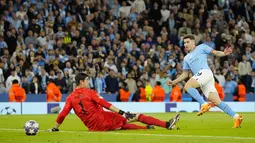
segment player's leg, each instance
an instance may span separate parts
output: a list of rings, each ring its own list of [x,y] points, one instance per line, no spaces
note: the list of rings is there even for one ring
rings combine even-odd
[[[141,126],[134,124],[127,124],[123,125],[121,129],[124,130],[132,130],[145,129],[155,129],[153,125]]]
[[[187,83],[186,83],[184,87],[185,91],[189,94],[195,99],[202,105],[206,103],[206,102],[200,94],[196,88],[200,87],[199,83],[198,82],[195,78],[190,78]]]
[[[127,123],[134,122],[134,121],[138,121],[145,124],[149,125],[153,125],[165,128],[172,130],[175,126],[176,124],[180,119],[180,114],[178,114],[173,118],[172,118],[168,121],[163,121],[153,117],[144,115],[142,114],[134,114],[130,113],[126,115],[131,116],[135,118],[130,118],[126,117],[127,119]]]
[[[186,92],[190,95],[196,100],[198,101],[198,102],[201,106],[201,108],[197,115],[199,116],[208,111],[209,111],[210,107],[211,108],[210,104],[207,103],[200,94],[196,88],[199,87],[200,87],[199,82],[194,78],[190,78],[187,83],[186,83],[184,88]]]
[[[243,119],[243,116],[242,116],[238,114],[229,107],[225,102],[221,101],[217,92],[215,88],[215,91],[209,92],[208,99],[210,101],[219,108],[234,119],[234,128],[236,128],[240,127],[241,124]]]
[[[111,113],[114,118],[112,120],[111,130],[120,130],[118,129],[125,130],[130,130],[147,129],[155,129],[154,126],[149,125],[145,126],[142,126],[134,124],[127,124],[130,123],[132,121],[136,121],[136,114],[133,114],[127,113],[123,116],[126,116],[124,117],[116,113]]]
[[[207,70],[202,70],[195,75],[191,78],[189,80],[186,84],[184,88],[192,97],[198,101],[201,106],[200,112],[197,115],[199,116],[206,112],[211,108],[210,104],[207,103],[200,94],[196,88],[199,87],[204,88],[202,87],[211,81],[214,80],[213,75],[211,71],[206,69]]]
[[[105,111],[107,112],[103,112],[104,119],[100,125],[101,126],[97,127],[95,131],[102,131],[119,130],[129,130],[146,129],[152,129],[152,127],[150,126],[141,126],[133,124],[127,124],[127,119],[121,115],[113,112],[109,112]]]

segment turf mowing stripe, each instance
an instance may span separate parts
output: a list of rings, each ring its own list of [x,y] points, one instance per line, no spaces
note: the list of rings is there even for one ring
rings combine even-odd
[[[149,134],[133,133],[128,133],[112,132],[95,132],[79,131],[61,131],[59,132],[68,133],[76,133],[93,134],[100,134],[117,135],[134,136],[146,136],[163,137],[176,137],[193,138],[211,138],[226,139],[230,139],[247,140],[255,140],[255,137],[244,137],[228,136],[209,136],[193,135],[186,135],[170,134]],[[23,129],[19,129],[5,128],[0,128],[0,130],[5,131],[24,131]]]

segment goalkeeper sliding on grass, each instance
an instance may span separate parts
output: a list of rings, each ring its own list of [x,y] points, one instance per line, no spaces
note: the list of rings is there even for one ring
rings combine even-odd
[[[178,114],[173,118],[166,122],[157,119],[152,117],[141,114],[134,114],[127,112],[122,111],[100,97],[95,90],[89,89],[90,80],[87,75],[83,73],[78,73],[75,78],[76,84],[78,85],[76,89],[67,97],[65,105],[63,110],[58,116],[56,120],[56,125],[52,128],[47,131],[59,131],[59,127],[67,116],[71,109],[74,109],[75,114],[78,116],[88,129],[90,131],[106,131],[122,129],[123,130],[148,129],[153,129],[154,125],[165,128],[171,130],[175,127],[175,124],[180,120],[180,114]],[[148,126],[141,126],[134,124],[129,123],[134,121],[138,121],[143,123]],[[112,111],[113,112],[103,111],[103,107]]]

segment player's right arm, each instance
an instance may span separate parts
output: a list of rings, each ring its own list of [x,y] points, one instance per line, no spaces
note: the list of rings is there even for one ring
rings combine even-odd
[[[184,57],[183,67],[183,71],[181,75],[176,79],[172,81],[168,80],[170,81],[167,81],[167,85],[170,86],[174,85],[186,79],[189,75],[190,67],[187,61],[186,57]]]
[[[172,81],[169,81],[167,82],[168,86],[171,86],[176,84],[186,79],[189,75],[189,71],[187,70],[183,70],[182,74],[176,79]]]
[[[72,108],[71,100],[72,99],[68,98],[67,97],[65,105],[63,109],[59,115],[58,116],[56,120],[56,123],[53,129],[49,129],[49,131],[59,131],[59,129],[58,129],[60,125],[61,125],[65,118],[71,110]]]

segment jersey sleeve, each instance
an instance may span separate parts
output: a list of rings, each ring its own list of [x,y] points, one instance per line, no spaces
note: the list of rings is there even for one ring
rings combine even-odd
[[[207,55],[211,54],[211,53],[213,50],[211,47],[205,44],[202,44],[200,48],[200,50],[201,50],[203,54],[207,54]]]
[[[67,98],[66,101],[65,105],[63,109],[59,115],[58,116],[56,120],[57,123],[60,124],[64,121],[65,118],[71,110],[72,109],[71,98]]]
[[[183,66],[183,70],[189,70],[190,68],[186,60],[184,58]]]
[[[91,99],[101,106],[105,108],[109,109],[112,104],[111,104],[102,98],[101,99],[101,95],[100,97],[96,91],[92,91],[94,92],[91,92]]]

